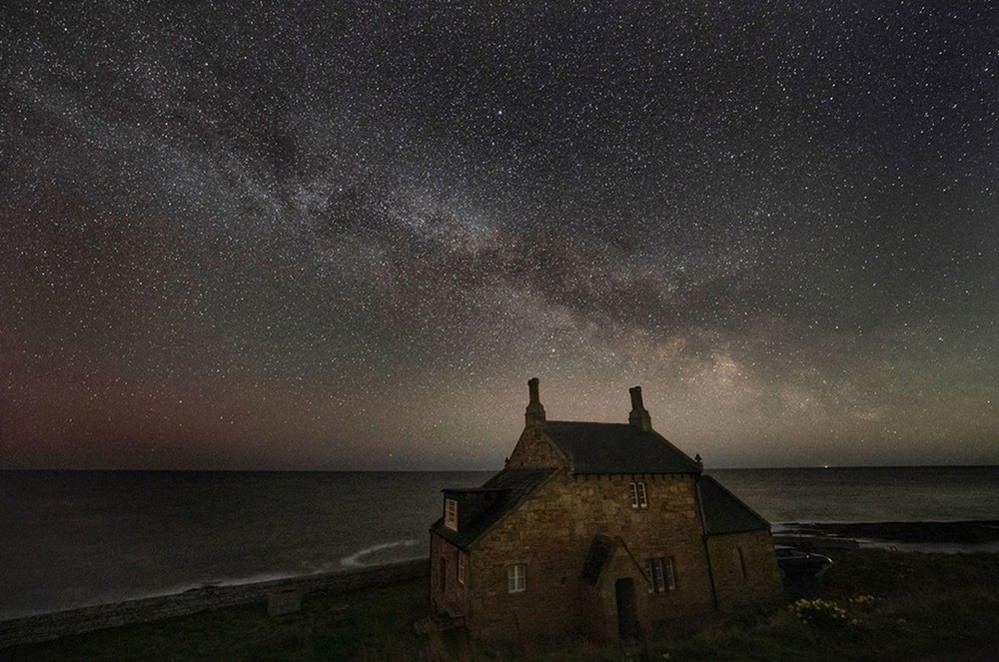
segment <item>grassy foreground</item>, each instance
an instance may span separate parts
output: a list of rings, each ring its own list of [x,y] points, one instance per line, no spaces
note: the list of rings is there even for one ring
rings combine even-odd
[[[677,642],[650,642],[647,647],[597,649],[582,643],[559,646],[558,651],[526,650],[530,659],[545,660],[786,660],[993,660],[999,648],[999,554],[949,555],[887,552],[878,550],[836,551],[837,563],[827,575],[818,596],[845,611],[818,623],[807,624],[789,608],[790,597],[772,606],[736,614],[697,636]],[[412,622],[425,614],[426,580],[330,596],[305,596],[302,613],[270,618],[262,605],[241,607],[65,638],[57,641],[2,651],[0,657],[13,660],[209,659],[394,660],[453,658],[463,660],[498,660],[521,656],[485,650],[457,637],[433,644],[413,630]]]

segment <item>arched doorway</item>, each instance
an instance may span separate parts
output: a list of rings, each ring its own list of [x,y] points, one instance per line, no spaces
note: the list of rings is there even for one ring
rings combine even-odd
[[[635,582],[631,577],[618,579],[615,583],[615,589],[619,636],[623,640],[640,638],[641,633],[638,621]]]

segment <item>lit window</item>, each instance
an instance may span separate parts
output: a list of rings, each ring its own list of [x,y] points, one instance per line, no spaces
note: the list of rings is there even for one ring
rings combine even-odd
[[[456,552],[457,558],[457,580],[458,584],[463,585],[465,584],[466,562],[466,558],[460,551]]]
[[[632,482],[630,485],[632,508],[637,509],[645,509],[648,507],[648,503],[646,485],[644,482]]]
[[[446,527],[456,531],[458,530],[458,502],[453,499],[445,499],[445,521],[444,523]]]
[[[507,577],[508,593],[517,593],[526,591],[526,564],[514,564],[507,567]]]
[[[674,591],[677,587],[674,566],[674,561],[672,557],[658,558],[648,559],[646,563],[646,569],[650,583],[649,590],[650,593],[663,593],[669,591]]]

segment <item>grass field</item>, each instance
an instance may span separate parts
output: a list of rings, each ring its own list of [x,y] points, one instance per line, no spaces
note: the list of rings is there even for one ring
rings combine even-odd
[[[771,606],[733,614],[712,628],[684,641],[650,642],[646,646],[597,649],[584,643],[568,642],[555,650],[495,651],[474,645],[458,635],[433,643],[415,632],[411,624],[426,613],[426,580],[337,595],[306,596],[301,613],[268,618],[263,605],[239,607],[141,625],[118,628],[0,652],[0,658],[15,660],[110,660],[133,659],[180,660],[200,659],[311,660],[398,660],[448,658],[463,660],[502,660],[527,656],[539,660],[652,660],[689,661],[728,660],[872,660],[995,660],[999,654],[999,554],[951,555],[884,552],[879,550],[836,551],[837,562],[827,575],[817,596],[844,609],[843,617],[810,625],[789,610],[790,597]]]

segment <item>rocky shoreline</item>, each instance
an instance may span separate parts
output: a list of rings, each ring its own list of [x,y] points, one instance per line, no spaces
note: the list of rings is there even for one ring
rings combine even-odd
[[[786,522],[779,525],[774,532],[775,541],[779,544],[811,546],[829,548],[854,548],[862,546],[880,547],[902,551],[953,552],[999,551],[999,520],[966,520],[962,521],[898,521],[876,522]]]
[[[391,584],[427,575],[429,571],[427,558],[408,561],[349,571],[317,574],[246,584],[195,588],[176,594],[152,597],[18,618],[0,622],[0,649],[17,645],[47,641],[65,636],[85,633],[108,628],[148,622],[240,605],[266,602],[268,594],[288,590],[297,590],[305,594],[319,593],[332,594],[358,589]]]

